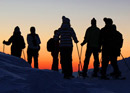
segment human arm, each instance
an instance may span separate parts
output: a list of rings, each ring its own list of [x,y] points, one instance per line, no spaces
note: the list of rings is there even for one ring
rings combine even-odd
[[[10,45],[12,43],[13,37],[14,36],[11,36],[8,41],[5,41],[4,39],[3,44]]]
[[[83,42],[81,43],[81,47],[82,46],[88,42],[88,29],[87,29],[85,34]]]
[[[76,35],[75,30],[74,32],[73,28],[71,28],[72,36],[73,39],[75,43],[78,43],[79,42]]]
[[[41,41],[38,34],[37,35],[37,43],[38,45],[41,44]]]

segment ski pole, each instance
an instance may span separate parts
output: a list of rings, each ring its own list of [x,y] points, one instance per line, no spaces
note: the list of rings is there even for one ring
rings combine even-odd
[[[82,69],[81,58],[82,53],[82,49],[83,45],[81,48],[81,52],[79,54],[79,50],[77,44],[76,45],[77,49],[79,58],[79,64],[81,65],[81,69]]]
[[[130,69],[125,59],[121,53],[120,53],[126,65],[130,72]]]
[[[80,58],[79,51],[77,43],[76,44],[77,49],[79,60]]]
[[[82,68],[81,59],[80,55],[82,54],[79,54],[79,51],[77,43],[76,44],[77,50],[79,58],[78,71],[78,76],[80,76],[80,64],[81,66],[81,70]],[[82,49],[81,48],[81,50],[82,50]]]
[[[79,59],[78,70],[78,77],[80,77],[80,58],[79,51],[77,43],[76,44],[77,50]]]
[[[23,49],[22,51],[23,51],[24,60],[26,60],[25,54]]]
[[[3,44],[3,54],[5,49],[5,44]]]
[[[83,46],[81,46],[80,58],[80,62],[81,68],[82,70],[82,65],[81,61],[82,51]]]
[[[99,60],[99,66],[102,62],[102,55],[101,53],[101,58]]]

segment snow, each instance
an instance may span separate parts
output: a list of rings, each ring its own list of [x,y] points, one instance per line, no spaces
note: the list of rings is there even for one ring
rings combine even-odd
[[[77,74],[75,71],[74,75],[76,76],[76,78],[68,80],[63,78],[63,74],[61,74],[61,73],[49,70],[41,70],[33,68],[25,61],[22,59],[12,56],[2,53],[0,53],[0,93],[130,93],[130,88],[129,90],[130,82],[130,72],[125,63],[123,60],[119,61],[119,66],[123,74],[127,79],[125,80],[102,80],[98,78],[88,78],[84,79],[80,78],[77,78]],[[130,67],[130,58],[126,58],[125,60]],[[91,76],[92,72],[92,70],[89,70],[89,76]],[[112,69],[110,65],[108,68],[109,71],[112,71]]]

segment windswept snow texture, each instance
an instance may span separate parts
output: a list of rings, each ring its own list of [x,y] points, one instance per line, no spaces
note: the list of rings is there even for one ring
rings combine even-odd
[[[119,61],[119,65],[123,73],[123,75],[127,77],[127,79],[125,80],[101,80],[97,78],[90,78],[84,79],[80,78],[76,78],[69,80],[63,79],[63,75],[61,73],[53,71],[47,70],[42,70],[31,68],[31,67],[27,62],[22,59],[12,56],[2,53],[0,53],[0,93],[130,93],[129,86],[130,86],[129,82],[130,74],[129,76],[130,72],[124,63],[124,61]],[[124,59],[128,62],[130,61],[130,58],[126,59]],[[91,75],[91,71],[93,70],[89,70],[89,75]],[[111,69],[111,67],[108,68]],[[130,63],[126,63],[128,64]],[[77,76],[77,73],[76,74]]]

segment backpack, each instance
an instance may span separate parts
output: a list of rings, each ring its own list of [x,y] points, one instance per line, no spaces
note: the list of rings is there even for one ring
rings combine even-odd
[[[113,39],[114,42],[113,47],[115,47],[115,51],[114,49],[115,52],[116,50],[117,56],[120,56],[122,45],[123,47],[123,38],[121,33],[117,31],[116,30],[113,34],[114,38]]]
[[[53,51],[55,47],[55,43],[54,38],[50,38],[47,42],[47,50],[48,52],[52,52]]]
[[[115,31],[114,36],[114,41],[116,42],[115,45],[117,48],[122,48],[123,44],[123,38],[121,33],[117,31]]]
[[[106,32],[105,33],[104,40],[103,44],[104,44],[106,50],[105,50],[108,55],[113,55],[120,56],[122,45],[123,47],[123,38],[122,34],[118,31],[108,31]]]

